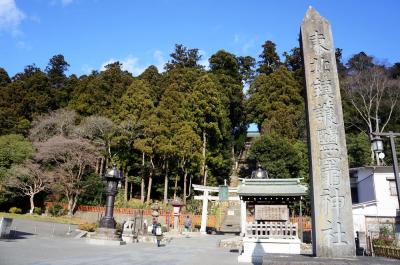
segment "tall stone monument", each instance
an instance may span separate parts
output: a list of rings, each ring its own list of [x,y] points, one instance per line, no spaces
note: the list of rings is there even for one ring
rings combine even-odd
[[[349,178],[349,174],[341,100],[334,48],[330,23],[311,7],[308,10],[301,26],[301,39],[306,81],[306,92],[310,162],[310,170],[312,177],[313,253],[318,257],[349,257],[355,255],[355,248],[352,215],[352,207]]]

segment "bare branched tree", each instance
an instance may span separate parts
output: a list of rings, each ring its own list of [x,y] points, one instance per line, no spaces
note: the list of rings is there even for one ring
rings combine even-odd
[[[394,80],[389,78],[388,74],[384,68],[380,66],[374,66],[369,68],[365,68],[358,71],[354,72],[347,77],[344,83],[344,90],[348,99],[352,104],[361,118],[365,126],[366,127],[359,127],[360,130],[366,132],[372,141],[372,133],[379,133],[383,131],[391,119],[400,95],[400,84],[399,80]],[[374,162],[374,155],[372,151],[371,156],[371,161]]]
[[[30,202],[30,214],[32,214],[35,207],[34,202],[34,198],[36,194],[49,188],[52,181],[50,176],[45,173],[42,169],[39,164],[29,160],[22,164],[16,166],[10,171],[11,173],[5,184],[9,187],[15,188],[24,196],[29,196]]]
[[[43,115],[38,118],[32,123],[32,127],[30,131],[30,139],[34,141],[45,141],[54,136],[59,135],[67,136],[73,131],[77,119],[77,115],[75,111],[63,109],[59,109],[59,110]]]
[[[98,116],[93,115],[85,118],[80,124],[80,125],[75,128],[75,134],[81,137],[88,139],[102,149],[103,154],[104,158],[101,158],[101,163],[100,170],[95,169],[101,174],[103,173],[102,170],[104,166],[104,160],[111,159],[112,155],[111,150],[111,141],[115,128],[114,124],[109,118]]]
[[[54,170],[51,173],[54,179],[53,189],[65,195],[68,201],[68,215],[72,215],[77,203],[79,195],[88,188],[84,183],[84,175],[94,169],[98,155],[96,148],[88,141],[84,139],[69,139],[62,136],[56,136],[44,142],[40,142],[36,143],[38,150],[35,158],[40,161],[54,166]]]

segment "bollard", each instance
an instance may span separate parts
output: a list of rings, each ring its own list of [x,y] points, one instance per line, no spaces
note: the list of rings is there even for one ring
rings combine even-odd
[[[71,226],[69,223],[67,235],[70,235],[71,233]]]
[[[54,237],[55,229],[55,224],[53,224],[52,237]]]

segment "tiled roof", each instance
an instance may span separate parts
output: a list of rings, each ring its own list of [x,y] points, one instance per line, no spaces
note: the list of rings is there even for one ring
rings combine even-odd
[[[300,184],[300,179],[243,179],[241,184],[238,188],[237,192],[239,196],[303,196],[307,194],[307,186]]]

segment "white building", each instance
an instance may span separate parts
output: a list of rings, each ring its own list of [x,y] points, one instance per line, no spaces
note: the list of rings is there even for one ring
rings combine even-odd
[[[350,168],[350,176],[353,210],[354,231],[360,232],[360,236],[376,235],[382,227],[384,225],[394,229],[395,220],[396,216],[396,212],[399,208],[397,196],[396,185],[392,167],[381,166],[377,167],[370,167]]]

